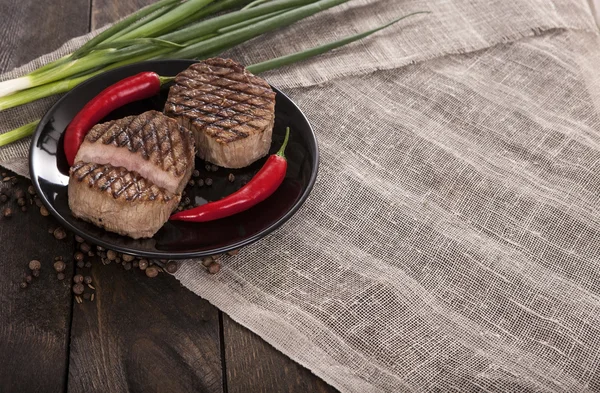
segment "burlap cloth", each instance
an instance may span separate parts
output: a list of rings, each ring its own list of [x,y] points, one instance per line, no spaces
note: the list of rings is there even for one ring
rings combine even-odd
[[[184,263],[177,275],[182,283],[343,392],[462,391],[600,391],[600,41],[590,6],[585,0],[433,1],[357,0],[230,51],[227,55],[249,64],[367,28],[412,11],[430,9],[434,14],[418,16],[364,41],[307,62],[264,74],[267,79],[290,95],[308,115],[318,135],[322,162],[317,185],[303,208],[281,229],[226,261],[219,275],[208,275],[198,263]],[[52,100],[0,114],[2,131],[41,116]],[[0,163],[26,175],[26,142],[0,150]],[[2,77],[15,76],[80,44],[78,38],[57,51]]]

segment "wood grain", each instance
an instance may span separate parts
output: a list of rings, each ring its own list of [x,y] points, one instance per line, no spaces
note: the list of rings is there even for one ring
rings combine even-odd
[[[27,179],[19,178],[19,183],[15,187],[0,181],[0,192],[10,192],[13,196],[9,202],[0,204],[0,270],[2,274],[0,281],[0,392],[62,392],[65,388],[71,303],[69,281],[72,274],[72,263],[68,261],[66,274],[67,278],[63,281],[58,281],[52,267],[54,256],[61,255],[66,258],[70,256],[73,245],[71,238],[59,241],[48,233],[48,228],[57,224],[51,217],[41,217],[38,207],[28,205],[28,211],[23,213],[15,201],[14,193],[17,188],[26,190],[30,183]],[[26,290],[19,287],[25,273],[29,273],[28,264],[31,259],[39,259],[42,265],[41,273]],[[13,216],[7,219],[1,214],[9,206],[13,211]]]
[[[89,28],[90,0],[77,0],[76,2],[64,0],[54,0],[50,3],[37,0],[1,0],[0,5],[0,34],[2,38],[0,42],[0,71],[4,72],[21,65],[43,54],[55,50],[69,39],[87,33]]]
[[[104,0],[92,0],[91,26],[92,30],[99,28],[109,23],[111,23],[127,15],[155,2],[157,0],[132,0],[126,1]]]
[[[138,269],[126,271],[115,263],[105,266],[97,262],[89,269],[78,269],[78,273],[92,276],[95,296],[95,300],[74,304],[72,326],[68,392],[223,392],[222,381],[218,310],[179,284],[177,280],[165,273],[151,279]]]
[[[313,374],[307,369],[296,363],[275,349],[255,334],[235,322],[228,315],[223,315],[223,334],[225,345],[225,351],[227,386],[229,393],[262,392],[275,392],[302,393],[311,392],[332,393],[337,391]]]

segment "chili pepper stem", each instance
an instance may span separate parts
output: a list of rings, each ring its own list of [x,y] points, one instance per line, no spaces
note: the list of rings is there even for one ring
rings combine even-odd
[[[174,76],[172,77],[159,76],[160,84],[162,86],[168,83],[173,81],[175,78]]]
[[[286,129],[286,134],[282,145],[278,152],[275,154],[284,158],[286,158],[285,157],[284,153],[288,143],[290,131],[290,129],[288,126]]]

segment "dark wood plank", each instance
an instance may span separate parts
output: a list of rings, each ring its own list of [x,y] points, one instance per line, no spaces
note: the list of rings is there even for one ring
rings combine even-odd
[[[66,258],[70,255],[74,244],[70,237],[58,242],[48,231],[49,227],[56,226],[55,221],[50,217],[42,217],[37,206],[27,204],[28,212],[22,212],[15,200],[15,189],[27,190],[30,181],[21,177],[15,187],[8,182],[1,182],[0,191],[11,195],[10,201],[0,204],[0,288],[0,392],[61,392],[65,389],[67,362],[69,327],[71,311],[71,300],[69,282],[72,272],[72,263],[67,263],[66,280],[58,281],[52,266],[54,256],[61,255]],[[29,272],[28,264],[31,259],[39,260],[42,266],[41,273],[25,290],[19,287],[24,275]],[[13,211],[12,217],[6,219],[2,214],[7,207]]]
[[[330,393],[338,391],[313,374],[309,370],[294,362],[271,346],[255,334],[238,324],[225,314],[223,314],[223,336],[225,351],[227,386],[229,393],[260,392],[279,392],[298,393],[315,392]]]
[[[37,0],[1,0],[0,5],[0,52],[0,71],[6,71],[23,64],[43,54],[55,50],[69,39],[87,33],[89,28],[90,0],[79,0],[75,2],[66,0],[54,0],[50,3]]]
[[[182,286],[171,276],[165,273],[151,279],[137,268],[126,271],[115,263],[105,266],[96,261],[91,268],[77,269],[81,274],[93,276],[94,300],[74,304],[73,312],[68,392],[223,392],[220,348],[218,310]]]
[[[155,2],[157,0],[132,0],[126,1],[104,0],[92,0],[92,4],[91,25],[92,29],[96,29],[105,25],[113,22],[129,14]]]

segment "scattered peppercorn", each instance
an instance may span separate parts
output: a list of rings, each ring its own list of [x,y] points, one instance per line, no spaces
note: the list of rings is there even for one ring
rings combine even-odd
[[[57,240],[61,240],[65,239],[67,235],[66,232],[62,227],[57,227],[59,228],[56,228],[53,234],[54,236]]]
[[[135,268],[139,267],[139,262],[138,260],[134,260],[132,263],[132,266]]]
[[[54,256],[54,261],[56,261],[63,260],[62,256],[56,256],[55,258]]]
[[[49,214],[49,212],[45,206],[41,206],[40,209],[40,214],[43,216],[48,216]]]
[[[84,242],[81,242],[79,246],[80,250],[84,253],[88,253],[91,249],[90,245]]]
[[[211,186],[213,184],[213,180],[211,178],[207,178],[205,179],[205,183],[207,186]]]
[[[195,184],[195,182],[192,178],[188,183],[188,185],[193,187]]]
[[[117,259],[116,257],[114,261],[116,261],[114,262],[118,264],[121,263],[121,258],[117,257]]]
[[[85,264],[86,269],[87,268],[90,268],[92,266],[92,262],[91,261],[87,261]]]
[[[79,295],[83,294],[85,288],[84,285],[79,282],[79,283],[74,284],[72,288],[73,292],[77,295]]]
[[[107,253],[107,258],[110,260],[115,260],[117,258],[117,254],[116,252],[112,250],[108,250]]]
[[[17,202],[18,206],[20,206],[21,207],[26,205],[26,201],[25,198],[18,198]]]
[[[75,235],[75,239],[77,243],[83,243],[85,240],[81,237],[77,235]]]
[[[79,262],[79,261],[83,261],[85,256],[84,255],[82,252],[78,251],[79,252],[75,252],[74,257],[75,260]]]
[[[27,207],[26,206],[22,206],[21,209],[22,212],[27,212]]]
[[[11,183],[13,186],[17,184],[18,183],[18,179],[15,177],[14,176],[11,180]]]
[[[158,273],[158,269],[154,266],[149,266],[149,267],[145,269],[146,274],[149,278],[153,278],[157,276],[159,272]]]
[[[88,251],[87,255],[90,257],[93,257],[95,255],[93,251]]]
[[[220,270],[220,264],[213,262],[208,267],[208,272],[211,274],[215,274],[219,272]]]
[[[213,258],[209,256],[203,258],[202,261],[203,266],[207,267],[212,263],[214,262]]]
[[[76,262],[77,267],[81,269],[82,268],[84,268],[85,264],[85,263],[82,259],[81,261],[77,261],[77,264]]]
[[[34,195],[36,193],[35,190],[34,186],[32,185],[30,185],[27,190],[30,195]]]
[[[65,270],[66,266],[65,262],[61,260],[57,260],[59,261],[54,262],[53,266],[56,272],[62,272]]]
[[[211,164],[211,171],[214,172],[218,171],[218,166],[217,166],[213,164],[212,166]]]
[[[139,267],[141,270],[145,270],[148,266],[148,260],[144,259],[141,259],[139,262]]]
[[[3,210],[3,214],[5,218],[10,218],[12,216],[12,212],[11,208],[8,208],[8,207]]]
[[[166,267],[166,271],[171,274],[174,274],[178,269],[178,265],[176,261],[171,261],[167,263]]]
[[[84,278],[83,275],[79,274],[78,274],[73,277],[74,284],[75,283],[79,283],[83,282]]]
[[[198,187],[200,187],[204,186],[204,180],[202,179],[198,179],[197,182],[196,181]]]
[[[28,266],[30,270],[37,270],[41,269],[41,262],[38,260],[31,260],[28,265]]]
[[[132,263],[130,262],[124,262],[123,266],[125,270],[129,271],[132,267]]]
[[[7,202],[8,198],[8,196],[4,194],[0,194],[0,201],[4,203],[5,202]]]
[[[231,172],[228,176],[229,183],[230,182],[234,182],[235,178],[234,174],[232,173]]]
[[[211,165],[207,163],[206,165],[205,163],[205,170],[210,172],[211,170]]]
[[[32,274],[34,277],[39,277],[40,273],[40,270],[34,270],[33,269]]]
[[[24,289],[27,288],[28,285],[27,282],[24,281],[20,283],[20,288]]]
[[[25,195],[24,191],[21,189],[17,189],[14,195],[16,199],[20,199],[24,197]]]
[[[200,172],[198,170],[194,170],[192,175],[195,179],[196,178],[200,176]]]
[[[40,199],[36,196],[35,198],[34,196],[34,203],[35,203],[37,207],[41,208],[43,205]]]
[[[236,250],[231,250],[227,252],[228,255],[233,256],[238,255],[240,250],[238,249],[234,249]]]
[[[96,246],[97,251],[105,251],[105,248],[100,246]]]
[[[86,276],[83,278],[83,282],[86,284],[91,284],[92,282],[92,277],[90,276]]]
[[[29,284],[33,281],[33,277],[30,275],[26,275],[25,277],[25,281]]]
[[[128,262],[130,262],[134,260],[135,258],[134,256],[127,254],[122,254],[122,260]]]
[[[63,272],[58,272],[60,273],[57,273],[57,279],[62,281],[63,279],[64,281],[65,275]]]

